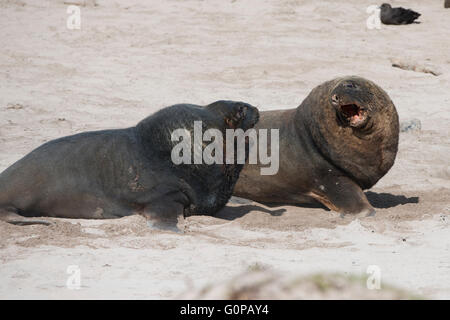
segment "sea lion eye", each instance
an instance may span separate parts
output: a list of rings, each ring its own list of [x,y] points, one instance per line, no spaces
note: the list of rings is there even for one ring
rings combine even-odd
[[[335,93],[331,98],[332,102],[336,104],[339,102],[339,98]]]

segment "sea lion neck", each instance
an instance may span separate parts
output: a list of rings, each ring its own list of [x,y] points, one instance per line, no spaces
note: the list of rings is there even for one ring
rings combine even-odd
[[[136,126],[135,132],[142,149],[147,156],[156,157],[165,160],[170,160],[172,148],[179,142],[172,140],[172,135],[175,130],[184,129],[190,133],[194,131],[195,121],[201,121],[202,132],[207,127],[215,128],[219,127],[222,122],[220,122],[221,116],[218,114],[213,114],[201,106],[186,104],[178,104],[160,110],[139,122]],[[173,117],[173,114],[177,114],[177,117]],[[167,121],[169,116],[171,120]]]
[[[156,156],[161,159],[170,159],[170,154],[172,146],[171,139],[171,128],[164,127],[157,124],[150,116],[139,122],[133,129],[138,143],[144,155],[148,158],[154,157]]]

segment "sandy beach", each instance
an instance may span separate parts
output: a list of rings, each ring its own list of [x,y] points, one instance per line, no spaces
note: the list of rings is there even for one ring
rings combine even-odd
[[[170,299],[208,284],[218,283],[255,268],[291,275],[308,275],[316,273],[335,273],[365,277],[369,266],[378,266],[382,285],[389,284],[421,297],[450,300],[450,9],[444,9],[443,1],[392,1],[393,5],[413,8],[422,14],[419,24],[368,29],[366,7],[381,4],[372,1],[252,0],[206,1],[30,0],[0,0],[1,49],[0,54],[0,172],[44,142],[83,131],[130,127],[153,112],[175,103],[207,104],[220,99],[245,101],[263,110],[295,108],[316,85],[339,76],[358,75],[374,81],[388,93],[396,106],[402,125],[419,120],[422,128],[401,132],[396,164],[366,195],[377,211],[376,216],[363,218],[345,217],[321,207],[269,206],[236,197],[214,217],[193,216],[186,219],[186,231],[182,234],[150,230],[141,216],[134,216],[113,220],[76,220],[48,218],[52,226],[17,226],[0,222],[0,299]],[[78,4],[81,12],[81,29],[67,29],[68,5]],[[81,273],[81,287],[77,291],[67,288],[68,266],[77,266]],[[393,67],[399,63],[418,67],[414,71]]]

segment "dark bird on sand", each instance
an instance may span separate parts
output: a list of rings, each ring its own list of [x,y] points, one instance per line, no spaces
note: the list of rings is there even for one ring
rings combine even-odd
[[[412,23],[421,16],[421,14],[410,9],[406,9],[401,7],[392,8],[390,4],[383,3],[380,8],[381,9],[380,16],[381,22],[384,24],[400,25],[401,24],[410,24]]]

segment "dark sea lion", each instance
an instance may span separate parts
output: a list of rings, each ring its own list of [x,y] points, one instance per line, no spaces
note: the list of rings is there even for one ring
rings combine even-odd
[[[246,164],[235,187],[234,195],[261,202],[286,203],[301,204],[317,200],[333,211],[344,213],[360,213],[369,215],[375,212],[362,190],[370,188],[392,168],[397,152],[399,136],[399,121],[395,106],[385,91],[371,81],[355,76],[334,79],[324,83],[314,89],[297,109],[260,112],[260,120],[254,129],[279,129],[279,171],[274,175],[260,175],[261,164]]]
[[[244,130],[253,127],[258,120],[259,114],[257,109],[246,103],[230,101],[218,101],[204,107],[185,104],[174,105],[161,110],[143,120],[134,127],[123,129],[88,132],[53,140],[39,147],[15,163],[0,174],[0,219],[15,224],[32,224],[49,222],[23,218],[40,216],[88,219],[117,218],[137,213],[144,215],[153,224],[160,227],[173,227],[179,219],[186,215],[199,214],[213,214],[225,205],[229,199],[243,165],[233,164],[173,164],[171,156],[172,147],[178,142],[171,141],[171,135],[174,130],[181,128],[191,132],[194,127],[194,121],[202,121],[203,130],[214,128],[224,133],[226,129],[240,128]]]

